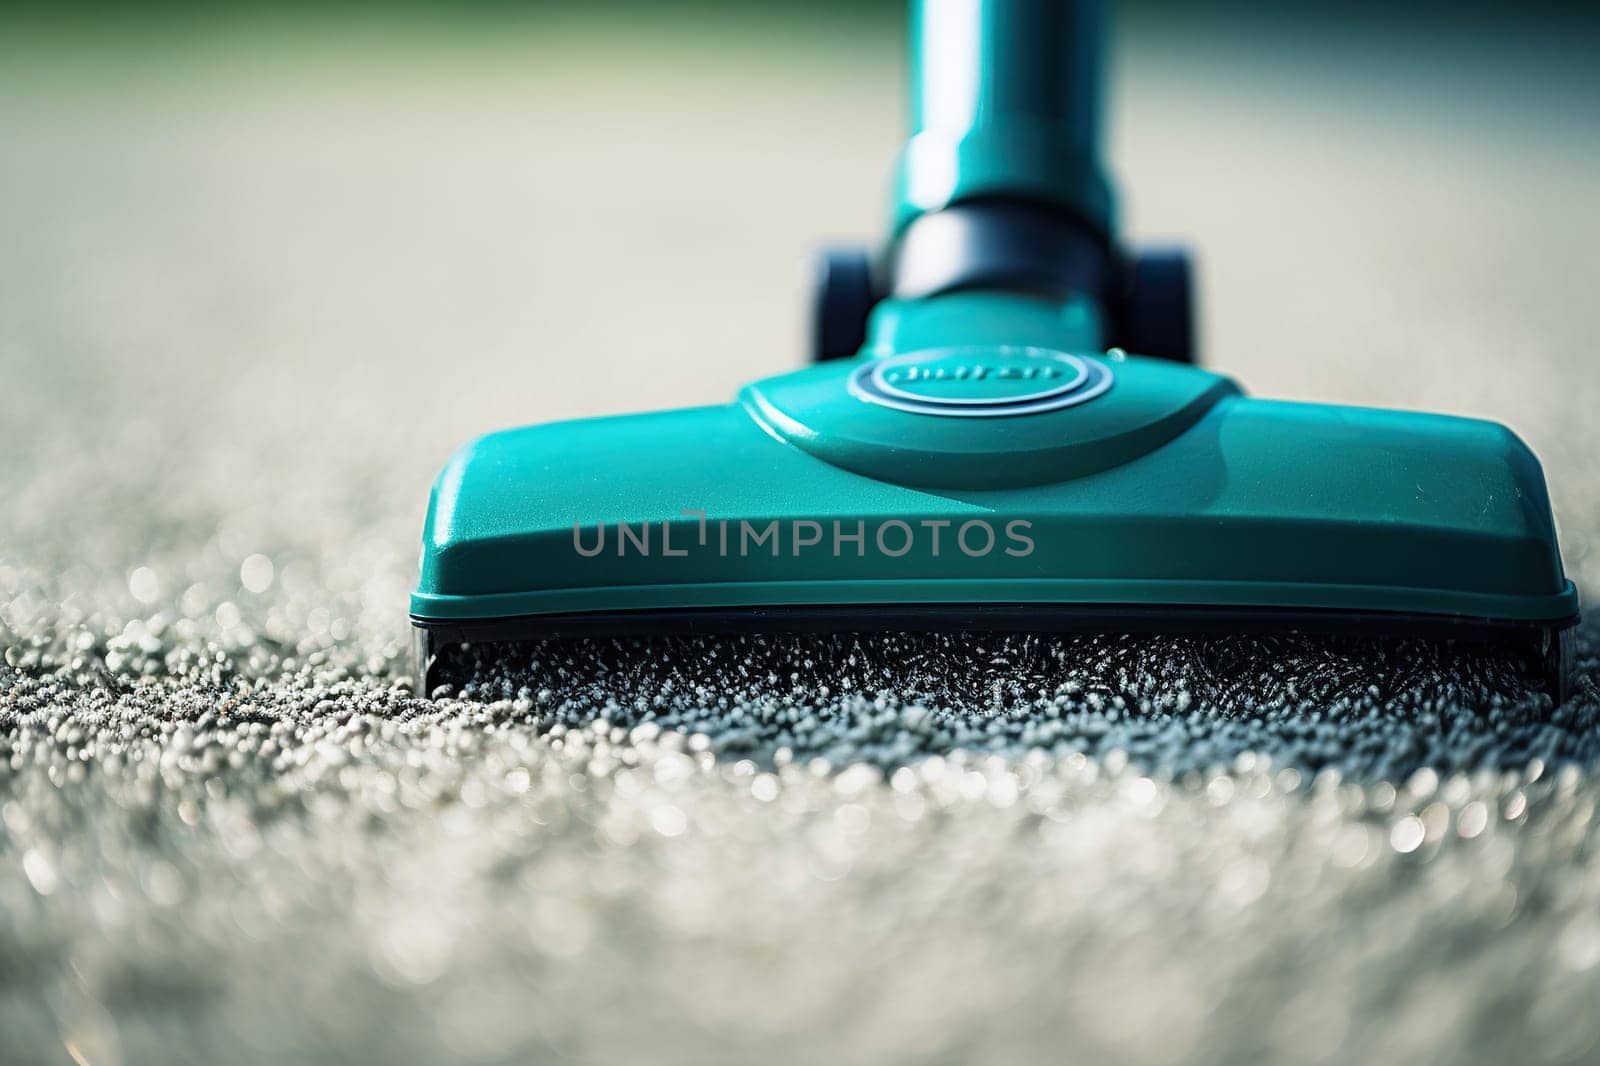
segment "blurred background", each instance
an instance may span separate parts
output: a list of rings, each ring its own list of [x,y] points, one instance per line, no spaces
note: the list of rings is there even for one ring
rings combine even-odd
[[[726,400],[742,382],[801,362],[808,253],[822,240],[881,240],[904,115],[902,10],[898,3],[239,3],[8,5],[0,11],[0,727],[0,930],[0,1060],[209,1062],[428,1059],[619,1061],[1024,1061],[1081,1048],[1083,1061],[1584,1061],[1600,1043],[1595,793],[1576,770],[1416,776],[1309,793],[1298,773],[1236,754],[1250,737],[1221,718],[1192,758],[1226,765],[1173,782],[1141,777],[1127,759],[935,757],[908,779],[763,772],[649,734],[555,740],[524,713],[404,697],[407,601],[428,485],[448,453],[472,435],[522,422]],[[1569,569],[1591,598],[1600,586],[1600,297],[1600,18],[1558,5],[1172,3],[1122,4],[1113,24],[1108,153],[1130,239],[1188,240],[1200,259],[1205,359],[1258,395],[1477,414],[1510,423],[1544,459]],[[1452,740],[1424,714],[1400,743],[1414,762]],[[1585,636],[1586,702],[1568,722],[1593,721],[1593,638]],[[1554,750],[1560,737],[1533,724],[1529,751]]]
[[[47,574],[98,562],[125,574],[181,531],[241,524],[334,572],[349,565],[350,540],[326,536],[328,522],[362,526],[367,551],[411,558],[429,478],[452,448],[478,431],[549,418],[723,400],[742,382],[800,361],[806,256],[822,240],[883,238],[890,165],[904,131],[902,6],[884,3],[304,4],[18,5],[0,15],[0,357],[8,534],[65,551],[30,561]],[[1117,8],[1112,43],[1109,156],[1130,238],[1187,239],[1200,256],[1205,362],[1235,374],[1254,394],[1482,414],[1511,423],[1546,461],[1570,569],[1592,576],[1597,384],[1600,110],[1594,13],[1555,7],[1129,3]],[[57,494],[75,498],[73,543],[54,536]],[[405,576],[386,597],[385,627],[398,622]]]

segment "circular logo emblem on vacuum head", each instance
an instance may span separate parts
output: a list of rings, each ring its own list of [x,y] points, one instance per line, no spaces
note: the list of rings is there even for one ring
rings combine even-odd
[[[994,417],[1042,413],[1082,403],[1104,393],[1112,384],[1111,370],[1099,362],[1056,350],[1030,347],[968,346],[926,350],[872,360],[859,367],[849,378],[849,391],[862,400],[907,412],[958,417]]]

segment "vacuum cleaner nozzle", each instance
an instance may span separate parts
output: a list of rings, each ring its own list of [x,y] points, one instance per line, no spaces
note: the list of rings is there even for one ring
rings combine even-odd
[[[880,279],[861,257],[830,260],[819,289],[816,365],[754,382],[726,405],[524,427],[479,438],[458,452],[436,481],[425,529],[420,584],[411,601],[427,686],[438,649],[448,643],[606,630],[910,629],[1351,631],[1505,643],[1562,698],[1579,606],[1564,572],[1538,460],[1509,429],[1475,419],[1250,399],[1230,379],[1189,364],[1193,347],[1187,264],[1180,257],[1127,257],[1111,241],[1110,198],[1093,153],[1099,6],[1038,0],[913,4],[915,132],[902,159],[896,227]]]

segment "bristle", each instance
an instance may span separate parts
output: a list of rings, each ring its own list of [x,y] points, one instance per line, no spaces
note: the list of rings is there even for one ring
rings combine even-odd
[[[1318,637],[1051,636],[986,633],[900,633],[860,635],[770,634],[738,636],[567,638],[446,648],[438,668],[448,693],[470,701],[522,700],[541,721],[576,727],[600,716],[625,728],[647,722],[709,737],[713,749],[770,764],[778,752],[889,768],[963,748],[1017,757],[1031,751],[1101,756],[1116,750],[1152,772],[1174,774],[1230,761],[1245,751],[1266,755],[1277,765],[1371,777],[1395,777],[1425,766],[1448,770],[1519,766],[1535,755],[1588,762],[1600,755],[1596,731],[1553,729],[1551,700],[1527,676],[1519,655],[1507,649],[1429,641]]]

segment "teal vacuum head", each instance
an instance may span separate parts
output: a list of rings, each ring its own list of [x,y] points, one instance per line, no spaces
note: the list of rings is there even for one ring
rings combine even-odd
[[[1188,268],[1178,254],[1128,255],[1115,240],[1111,195],[1096,152],[1101,10],[1094,3],[1056,0],[934,0],[912,4],[913,133],[900,160],[892,237],[877,264],[858,252],[826,256],[819,280],[813,366],[753,382],[729,404],[541,425],[490,434],[465,445],[437,478],[426,521],[419,586],[411,600],[427,688],[441,649],[452,644],[619,630],[877,629],[1354,632],[1494,643],[1511,649],[1562,698],[1579,603],[1564,573],[1539,463],[1505,427],[1466,418],[1249,399],[1231,379],[1194,366]]]

